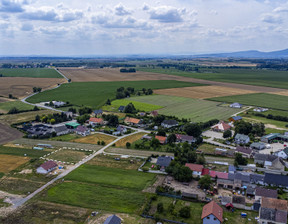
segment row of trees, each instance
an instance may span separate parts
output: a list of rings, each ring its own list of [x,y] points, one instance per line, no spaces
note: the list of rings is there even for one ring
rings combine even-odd
[[[255,123],[251,124],[250,122],[246,122],[242,120],[240,121],[235,122],[235,133],[243,134],[248,135],[250,134],[251,135],[260,137],[264,135],[265,133],[265,125],[262,123]]]
[[[53,113],[55,114],[41,115],[43,116],[37,115],[35,117],[35,121],[40,122],[54,124],[60,123],[72,120],[73,119],[69,116],[68,116],[64,113]]]

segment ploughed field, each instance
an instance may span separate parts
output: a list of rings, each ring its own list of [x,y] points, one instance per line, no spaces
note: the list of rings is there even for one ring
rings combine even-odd
[[[22,77],[41,78],[62,78],[62,77],[55,69],[43,68],[15,68],[11,69],[0,69],[0,74],[4,75],[2,76],[5,77]]]

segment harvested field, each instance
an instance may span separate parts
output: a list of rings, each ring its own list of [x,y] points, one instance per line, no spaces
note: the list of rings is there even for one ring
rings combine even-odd
[[[98,141],[102,142],[103,141],[106,143],[104,144],[108,144],[110,143],[116,139],[115,137],[103,134],[98,133],[96,134],[91,135],[81,138],[77,138],[79,139],[72,140],[72,142],[82,143],[91,144],[97,144]]]
[[[15,129],[10,127],[10,126],[0,123],[0,145],[14,140],[22,137],[23,135],[24,134]]]
[[[16,97],[20,98],[26,96],[27,96],[32,93],[33,93],[33,87],[41,87],[42,89],[43,90],[48,89],[54,87],[56,87],[58,83],[64,83],[66,79],[54,78],[42,78],[12,77],[1,77],[0,88],[0,95],[3,96],[8,97],[10,93],[11,94]]]
[[[46,158],[63,162],[67,162],[74,163],[81,161],[85,156],[91,154],[92,152],[79,151],[77,150],[62,149],[56,152],[52,153],[48,156]]]
[[[278,92],[273,92],[272,94],[280,95],[284,96],[288,96],[288,91],[280,91]]]
[[[208,86],[190,87],[186,87],[179,89],[180,88],[162,89],[157,90],[153,91],[157,94],[177,96],[193,98],[200,99],[225,96],[235,95],[246,94],[255,93],[258,91],[247,90],[243,89],[226,87],[221,86],[217,86],[211,85],[213,86]]]
[[[109,147],[109,148],[105,150],[105,152],[115,154],[125,155],[129,155],[137,157],[137,156],[142,157],[148,157],[152,155],[150,154],[159,154],[159,155],[163,154],[163,152],[151,151],[137,150],[121,148],[117,148]],[[165,152],[165,155],[170,156],[174,156],[174,154],[173,153],[169,153]]]
[[[9,155],[1,155],[0,158],[0,172],[7,173],[10,171],[15,169],[21,165],[29,161],[31,159],[28,157],[24,157]]]
[[[143,132],[141,133],[137,133],[133,135],[131,135],[122,139],[121,139],[118,141],[117,141],[115,146],[118,147],[126,147],[126,143],[129,142],[132,144],[134,142],[142,138],[142,136],[143,136],[147,133],[143,133]]]
[[[5,98],[0,96],[0,103],[9,102],[14,100],[8,99],[10,98]]]

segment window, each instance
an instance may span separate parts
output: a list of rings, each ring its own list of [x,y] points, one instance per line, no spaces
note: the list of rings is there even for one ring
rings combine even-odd
[[[208,219],[210,219],[209,215],[207,218]]]

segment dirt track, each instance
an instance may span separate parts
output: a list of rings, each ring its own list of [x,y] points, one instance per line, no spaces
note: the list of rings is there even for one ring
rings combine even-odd
[[[15,129],[1,123],[0,124],[0,145],[1,145],[10,141],[11,141],[21,138],[23,135],[24,134]]]

